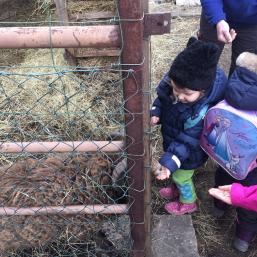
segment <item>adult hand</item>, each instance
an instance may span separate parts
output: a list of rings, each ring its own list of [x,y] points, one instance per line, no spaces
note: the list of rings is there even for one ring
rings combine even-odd
[[[156,116],[152,116],[154,117],[151,117],[151,125],[157,125],[159,123],[160,119],[160,118]]]
[[[231,189],[232,185],[226,185],[224,186],[220,186],[217,188],[213,188],[209,189],[209,194],[218,199],[226,203],[231,205],[232,204],[231,199]]]
[[[234,29],[230,29],[229,24],[224,20],[222,20],[218,22],[216,26],[217,32],[217,34],[218,40],[226,44],[231,43],[235,38],[237,34],[236,33]]]
[[[158,175],[155,177],[159,180],[164,180],[169,178],[171,173],[169,169],[163,166],[161,166],[160,170],[159,168],[159,173],[155,174]]]

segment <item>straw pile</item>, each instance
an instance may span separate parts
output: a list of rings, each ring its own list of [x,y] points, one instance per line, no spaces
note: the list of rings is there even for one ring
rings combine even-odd
[[[1,109],[0,118],[0,140],[26,141],[35,140],[105,140],[112,131],[120,130],[123,125],[123,111],[122,86],[120,74],[108,71],[108,67],[118,59],[110,58],[88,58],[83,62],[83,66],[87,66],[86,72],[75,73],[68,65],[67,61],[63,58],[63,50],[48,50],[44,49],[38,50],[33,49],[29,50],[9,50],[1,51],[1,65],[18,65],[4,70],[4,72],[0,77],[0,105]],[[73,12],[86,12],[112,10],[116,10],[116,1],[112,0],[100,1],[67,1],[69,11]],[[51,8],[53,2],[50,0],[29,1],[30,5],[33,1],[37,9]],[[23,7],[27,11],[25,3],[19,7],[18,13],[21,13]],[[99,71],[97,67],[104,67],[108,66],[106,71]],[[20,65],[17,64],[22,61]]]
[[[63,50],[51,50],[44,49],[36,50],[32,49],[27,51],[23,63],[18,66],[6,69],[0,78],[0,102],[2,117],[1,119],[4,125],[0,131],[0,137],[5,138],[7,133],[13,135],[13,139],[18,140],[30,140],[36,137],[39,140],[51,139],[68,140],[83,140],[88,139],[103,140],[107,135],[121,126],[123,118],[122,86],[121,86],[119,74],[107,71],[103,72],[94,67],[86,68],[86,73],[75,74],[73,70],[69,67],[63,56]]]
[[[116,1],[114,0],[88,0],[86,1],[68,1],[67,3],[68,11],[69,9],[70,13],[79,12],[91,12],[110,11],[115,11],[116,9]]]

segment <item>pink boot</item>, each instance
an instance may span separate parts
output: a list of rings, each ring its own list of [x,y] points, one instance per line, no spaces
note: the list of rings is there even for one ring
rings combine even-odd
[[[165,209],[168,213],[178,215],[183,215],[183,214],[195,212],[197,210],[197,206],[196,203],[192,203],[188,204],[182,203],[178,201],[173,201],[175,202],[171,202],[165,205]]]
[[[170,200],[177,198],[179,196],[179,192],[175,185],[172,184],[170,187],[163,188],[159,190],[159,193],[162,198]]]

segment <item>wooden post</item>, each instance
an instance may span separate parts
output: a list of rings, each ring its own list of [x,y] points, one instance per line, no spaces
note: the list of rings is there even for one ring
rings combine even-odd
[[[54,0],[55,3],[58,16],[61,22],[61,25],[66,26],[68,25],[69,21],[69,19],[67,9],[67,1],[65,0]],[[65,50],[65,54],[64,56],[67,60],[71,66],[77,66],[77,62],[75,56],[74,58],[75,53],[75,49],[71,48],[66,48]]]

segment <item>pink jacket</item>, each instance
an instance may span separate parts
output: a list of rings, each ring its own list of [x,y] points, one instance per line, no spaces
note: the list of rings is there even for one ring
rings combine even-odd
[[[231,192],[231,200],[233,205],[247,209],[252,210],[257,212],[257,185],[252,186],[248,187],[242,186],[242,185],[237,183],[233,183],[232,185]]]

